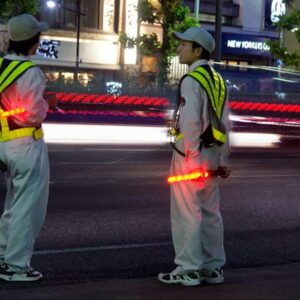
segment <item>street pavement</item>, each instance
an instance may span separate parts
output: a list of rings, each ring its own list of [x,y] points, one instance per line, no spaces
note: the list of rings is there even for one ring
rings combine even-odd
[[[234,171],[233,175],[226,181],[222,182],[223,202],[223,213],[225,228],[225,246],[228,262],[225,268],[225,284],[220,286],[200,286],[196,287],[168,286],[157,281],[157,272],[165,272],[172,269],[173,254],[169,230],[169,208],[167,187],[162,182],[167,173],[170,153],[169,147],[147,149],[134,147],[70,146],[49,146],[52,169],[51,195],[46,223],[38,239],[32,265],[40,270],[44,275],[44,280],[34,283],[14,283],[0,282],[0,300],[21,299],[101,299],[172,299],[176,300],[185,297],[201,299],[300,299],[300,268],[299,251],[300,247],[299,214],[299,148],[276,150],[253,150],[233,151],[231,165]]]
[[[49,299],[58,300],[62,299],[66,300],[70,299],[74,300],[78,299],[121,300],[179,300],[183,299],[228,300],[299,300],[300,296],[300,263],[294,263],[270,266],[266,266],[251,268],[234,268],[225,270],[225,283],[221,285],[203,285],[192,287],[188,287],[180,285],[167,285],[160,283],[155,277],[120,279],[102,279],[89,281],[88,279],[79,282],[69,281],[62,281],[54,285],[49,281],[46,280],[34,283],[0,283],[0,300],[45,300]]]

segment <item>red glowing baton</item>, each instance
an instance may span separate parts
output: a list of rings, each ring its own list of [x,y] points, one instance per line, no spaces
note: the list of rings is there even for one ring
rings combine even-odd
[[[6,111],[0,114],[0,118],[3,118],[16,115],[16,114],[20,114],[25,112],[25,109],[23,108],[17,108],[15,109],[11,109],[13,110]]]
[[[180,182],[182,181],[193,180],[197,180],[209,177],[209,173],[208,171],[202,172],[204,171],[194,171],[194,172],[186,174],[181,175],[173,176],[168,177],[168,183]]]
[[[228,177],[230,173],[230,172],[225,174],[223,169],[218,169],[216,170],[209,170],[205,171],[197,170],[191,173],[181,175],[173,176],[168,177],[167,181],[171,184],[172,183],[184,181],[193,180],[201,180],[210,177],[217,176]]]

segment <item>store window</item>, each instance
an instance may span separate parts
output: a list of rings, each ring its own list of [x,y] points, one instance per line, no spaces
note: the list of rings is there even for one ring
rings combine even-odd
[[[208,14],[204,14],[200,13],[200,18],[199,18],[201,22],[214,23],[215,23],[216,17],[215,15]],[[222,16],[222,24],[225,25],[232,25],[233,19],[232,17],[224,16]]]
[[[96,0],[81,0],[81,28],[85,29],[98,30],[100,29],[99,23],[100,9],[100,2],[102,1]],[[61,23],[63,27],[72,28],[77,27],[77,6],[76,4],[77,0],[63,0],[63,6],[60,10],[61,14]]]
[[[83,28],[92,29],[103,29],[101,28],[100,27],[100,2],[102,2],[103,1],[95,0],[82,0],[82,11],[87,13],[86,14],[86,15],[82,17],[82,26]]]
[[[81,0],[81,22],[80,26],[82,31],[93,32],[102,31],[109,32],[114,30],[115,14],[114,6],[115,0]],[[47,22],[51,28],[56,29],[68,29],[75,30],[77,27],[77,0],[60,0],[60,6],[52,9],[48,8],[45,1],[42,2],[41,10],[40,15],[40,19]]]

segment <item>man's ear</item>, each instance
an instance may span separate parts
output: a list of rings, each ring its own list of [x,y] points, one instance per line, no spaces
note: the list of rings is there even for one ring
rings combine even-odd
[[[38,42],[33,45],[32,46],[29,50],[29,53],[27,54],[32,55],[36,54],[36,52],[39,46],[39,42]]]
[[[196,51],[197,56],[199,56],[199,59],[202,55],[203,49],[202,47],[198,47],[195,49]]]

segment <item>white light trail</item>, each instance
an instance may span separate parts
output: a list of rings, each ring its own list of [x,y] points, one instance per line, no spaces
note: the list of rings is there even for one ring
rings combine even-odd
[[[281,136],[277,134],[257,133],[242,133],[232,132],[231,131],[230,136],[231,145],[237,147],[264,147],[269,148],[278,146],[280,142],[280,138]]]
[[[47,143],[86,144],[159,144],[166,143],[170,140],[167,136],[167,128],[158,126],[148,126],[104,125],[89,125],[67,124],[56,124],[44,123],[43,127],[45,134],[45,140]]]
[[[161,126],[140,126],[118,125],[97,125],[59,124],[44,123],[43,127],[45,134],[45,141],[49,143],[76,144],[142,144],[147,145],[156,144],[156,145],[169,143],[169,138],[167,135],[168,128]],[[280,143],[280,135],[275,134],[255,133],[243,133],[231,132],[230,135],[231,145],[234,147],[273,147]]]

